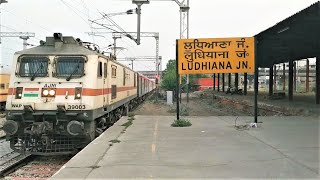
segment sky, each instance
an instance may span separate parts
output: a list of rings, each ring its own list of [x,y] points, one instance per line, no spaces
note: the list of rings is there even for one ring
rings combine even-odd
[[[28,44],[39,45],[39,40],[45,40],[46,35],[51,37],[54,32],[60,32],[65,36],[73,36],[76,38],[95,43],[101,48],[108,47],[113,41],[110,31],[98,25],[90,23],[88,20],[94,20],[102,18],[101,13],[105,13],[110,15],[137,8],[130,0],[7,0],[8,2],[0,5],[1,11],[1,32],[34,32],[37,36],[28,40]],[[211,38],[234,37],[250,37],[255,35],[316,2],[318,0],[190,0],[189,38]],[[172,0],[150,0],[150,4],[146,4],[142,6],[141,32],[159,32],[160,51],[159,55],[163,57],[162,68],[164,70],[168,60],[175,59],[175,40],[179,38],[180,34],[180,17],[178,4]],[[124,37],[117,40],[117,46],[124,49],[117,53],[119,58],[124,58],[142,56],[156,56],[155,38],[141,38],[141,45],[137,45],[130,39]],[[1,38],[1,45],[0,51],[1,55],[0,64],[6,67],[11,67],[14,52],[22,50],[22,40],[16,37],[10,38]],[[127,32],[136,32],[137,26],[137,14],[123,15],[112,16],[111,19]],[[136,61],[134,64],[134,70],[144,71],[155,70],[155,62]],[[109,32],[100,36],[90,36],[87,32]],[[99,19],[98,23],[109,25],[109,21]],[[128,66],[130,62],[121,61]],[[116,28],[113,25],[107,27]]]

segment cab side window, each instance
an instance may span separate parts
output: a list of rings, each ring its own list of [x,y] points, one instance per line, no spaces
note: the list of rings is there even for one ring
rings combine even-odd
[[[107,75],[107,63],[104,63],[104,76],[106,79]]]
[[[115,99],[117,96],[117,86],[116,85],[112,85],[111,88],[112,94],[111,95],[111,99]]]
[[[112,78],[116,78],[117,74],[117,66],[113,65],[112,66]]]
[[[98,62],[98,77],[102,77],[102,62]]]

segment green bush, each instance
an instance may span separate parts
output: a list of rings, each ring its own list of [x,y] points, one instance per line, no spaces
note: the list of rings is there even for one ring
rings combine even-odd
[[[189,114],[190,108],[186,106],[182,105],[180,107],[180,115],[183,116],[189,116]]]
[[[125,126],[127,128],[133,124],[131,119],[130,121],[129,119],[129,121],[121,125],[121,126]]]
[[[171,106],[169,110],[166,112],[172,113],[176,113],[176,108],[175,108]]]
[[[128,117],[134,117],[136,115],[132,112],[129,112],[128,115]]]
[[[115,140],[111,140],[108,142],[115,143],[120,143],[121,141],[117,139],[113,139]]]
[[[192,125],[193,124],[189,121],[185,119],[178,119],[180,120],[176,120],[170,125],[173,127],[188,127]]]
[[[129,117],[128,120],[131,121],[136,119],[133,117]]]

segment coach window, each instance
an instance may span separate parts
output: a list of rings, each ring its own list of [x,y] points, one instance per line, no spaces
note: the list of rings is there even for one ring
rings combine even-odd
[[[104,76],[106,79],[107,75],[107,63],[104,63]]]
[[[134,87],[136,87],[136,73],[134,73]]]
[[[98,77],[102,77],[102,62],[99,62],[98,65]]]
[[[112,93],[111,98],[114,99],[116,98],[117,94],[117,86],[116,85],[112,85],[112,90],[111,88]]]
[[[117,66],[113,65],[112,66],[112,78],[116,78],[117,72]]]
[[[5,89],[5,84],[0,84],[0,89]]]

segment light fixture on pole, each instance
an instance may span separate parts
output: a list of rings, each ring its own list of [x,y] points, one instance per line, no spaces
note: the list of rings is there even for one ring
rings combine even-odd
[[[141,6],[144,4],[148,4],[150,3],[149,0],[132,0],[132,3],[137,5],[137,17],[138,15],[137,20],[137,37],[136,41],[137,45],[140,45],[140,36],[141,20]]]

